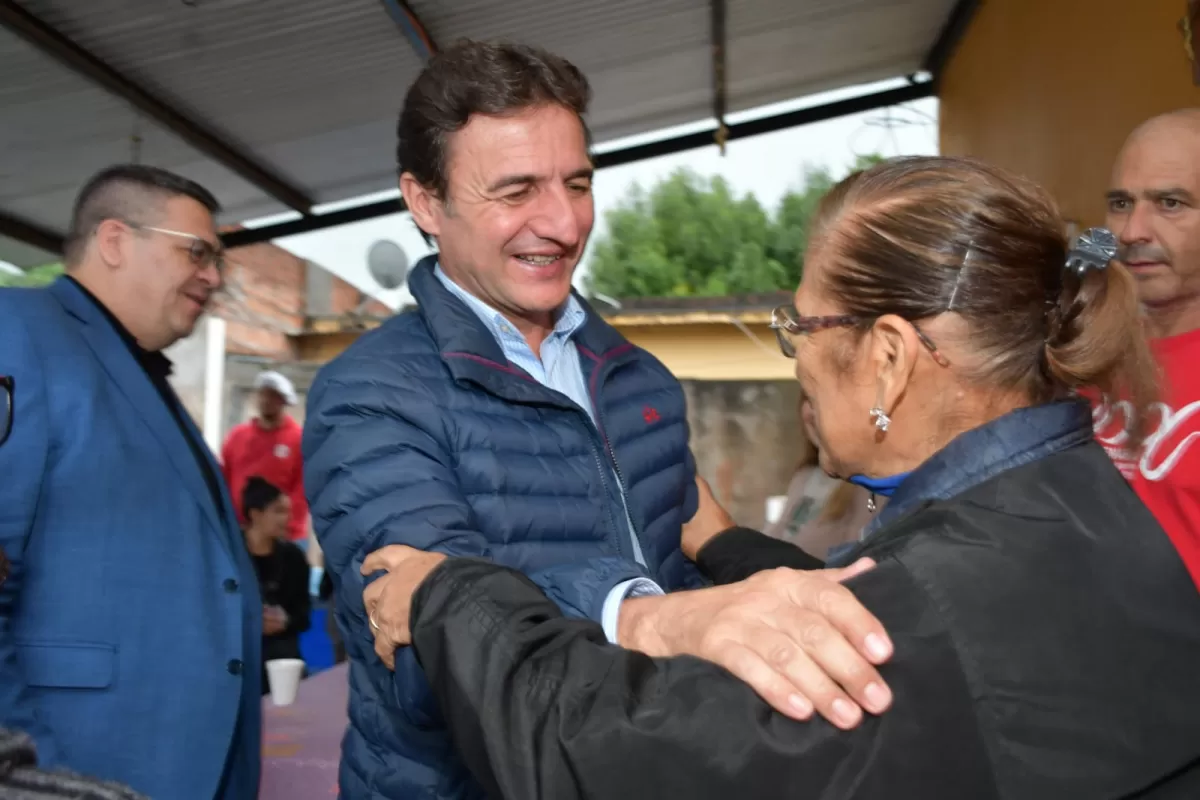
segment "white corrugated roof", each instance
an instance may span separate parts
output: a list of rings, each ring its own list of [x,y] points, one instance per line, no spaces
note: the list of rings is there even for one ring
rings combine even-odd
[[[249,158],[320,204],[393,187],[395,121],[405,92],[422,61],[379,0],[19,0],[18,5],[192,119],[198,120]],[[590,78],[595,93],[590,122],[597,142],[711,117],[713,106],[709,3],[699,0],[416,0],[409,4],[438,44],[464,37],[509,39],[542,46],[571,58]],[[287,210],[279,201],[133,110],[127,103],[0,26],[0,212],[58,234],[65,230],[72,198],[84,179],[104,166],[132,158],[132,136],[141,136],[140,158],[199,180],[221,199],[228,224]],[[727,93],[730,112],[826,90],[917,72],[950,16],[955,0],[727,0]],[[45,254],[0,238],[0,259],[28,265],[45,259]]]

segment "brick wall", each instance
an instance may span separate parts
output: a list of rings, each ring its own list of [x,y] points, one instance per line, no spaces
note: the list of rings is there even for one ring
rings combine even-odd
[[[227,353],[283,362],[297,360],[298,354],[294,337],[303,332],[307,314],[307,262],[270,242],[230,250],[226,277],[226,288],[214,306],[214,313],[227,320]],[[357,309],[363,297],[359,290],[337,277],[333,277],[330,309],[334,315],[343,314]],[[363,311],[368,314],[389,315],[391,309],[372,299]]]

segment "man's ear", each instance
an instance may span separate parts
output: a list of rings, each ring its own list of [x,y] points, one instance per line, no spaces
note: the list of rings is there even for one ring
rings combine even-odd
[[[427,234],[437,238],[440,234],[440,223],[443,217],[443,205],[440,199],[428,188],[424,186],[409,172],[403,172],[400,178],[400,189],[406,205],[418,227]]]
[[[879,401],[884,412],[890,415],[903,395],[914,371],[920,346],[915,330],[910,323],[895,315],[884,315],[878,319],[872,329],[871,358],[875,368],[880,394]]]
[[[109,267],[115,267],[124,261],[123,254],[124,249],[129,246],[128,237],[129,229],[118,220],[108,219],[101,222],[97,227],[89,246],[94,248],[104,264]]]

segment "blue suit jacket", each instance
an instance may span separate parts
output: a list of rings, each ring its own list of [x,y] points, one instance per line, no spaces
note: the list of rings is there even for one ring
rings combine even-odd
[[[15,378],[12,437],[0,447],[0,543],[11,562],[11,576],[0,588],[0,727],[23,729],[34,736],[41,762],[124,783],[150,796],[181,800],[256,797],[260,762],[260,692],[261,602],[254,573],[225,491],[218,509],[182,432],[155,387],[101,310],[71,281],[63,278],[46,290],[0,290],[0,372]]]

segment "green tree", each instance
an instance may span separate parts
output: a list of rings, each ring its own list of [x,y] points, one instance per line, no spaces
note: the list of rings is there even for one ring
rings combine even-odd
[[[64,269],[62,263],[54,263],[31,268],[20,274],[12,274],[0,271],[0,287],[37,287],[46,285],[53,282],[58,276],[62,274]]]
[[[781,201],[776,217],[770,250],[774,258],[787,266],[787,279],[781,289],[793,289],[799,284],[803,268],[803,257],[807,246],[810,226],[820,202],[835,182],[829,171],[824,168],[806,168],[800,187],[785,194]]]
[[[739,294],[774,290],[786,277],[787,269],[767,252],[774,221],[752,195],[737,197],[722,177],[705,178],[682,168],[647,192],[636,184],[622,204],[607,214],[608,234],[595,243],[589,280],[590,291],[616,296],[683,296]]]
[[[783,197],[775,215],[771,216],[752,195],[737,197],[722,177],[703,178],[689,169],[678,170],[649,190],[635,184],[620,205],[606,214],[607,232],[594,243],[587,283],[589,291],[615,297],[689,296],[732,295],[794,289],[800,280],[810,224],[820,201],[836,181],[832,174],[824,168],[807,168],[798,186]],[[881,156],[858,157],[853,169],[861,169],[883,160]]]

